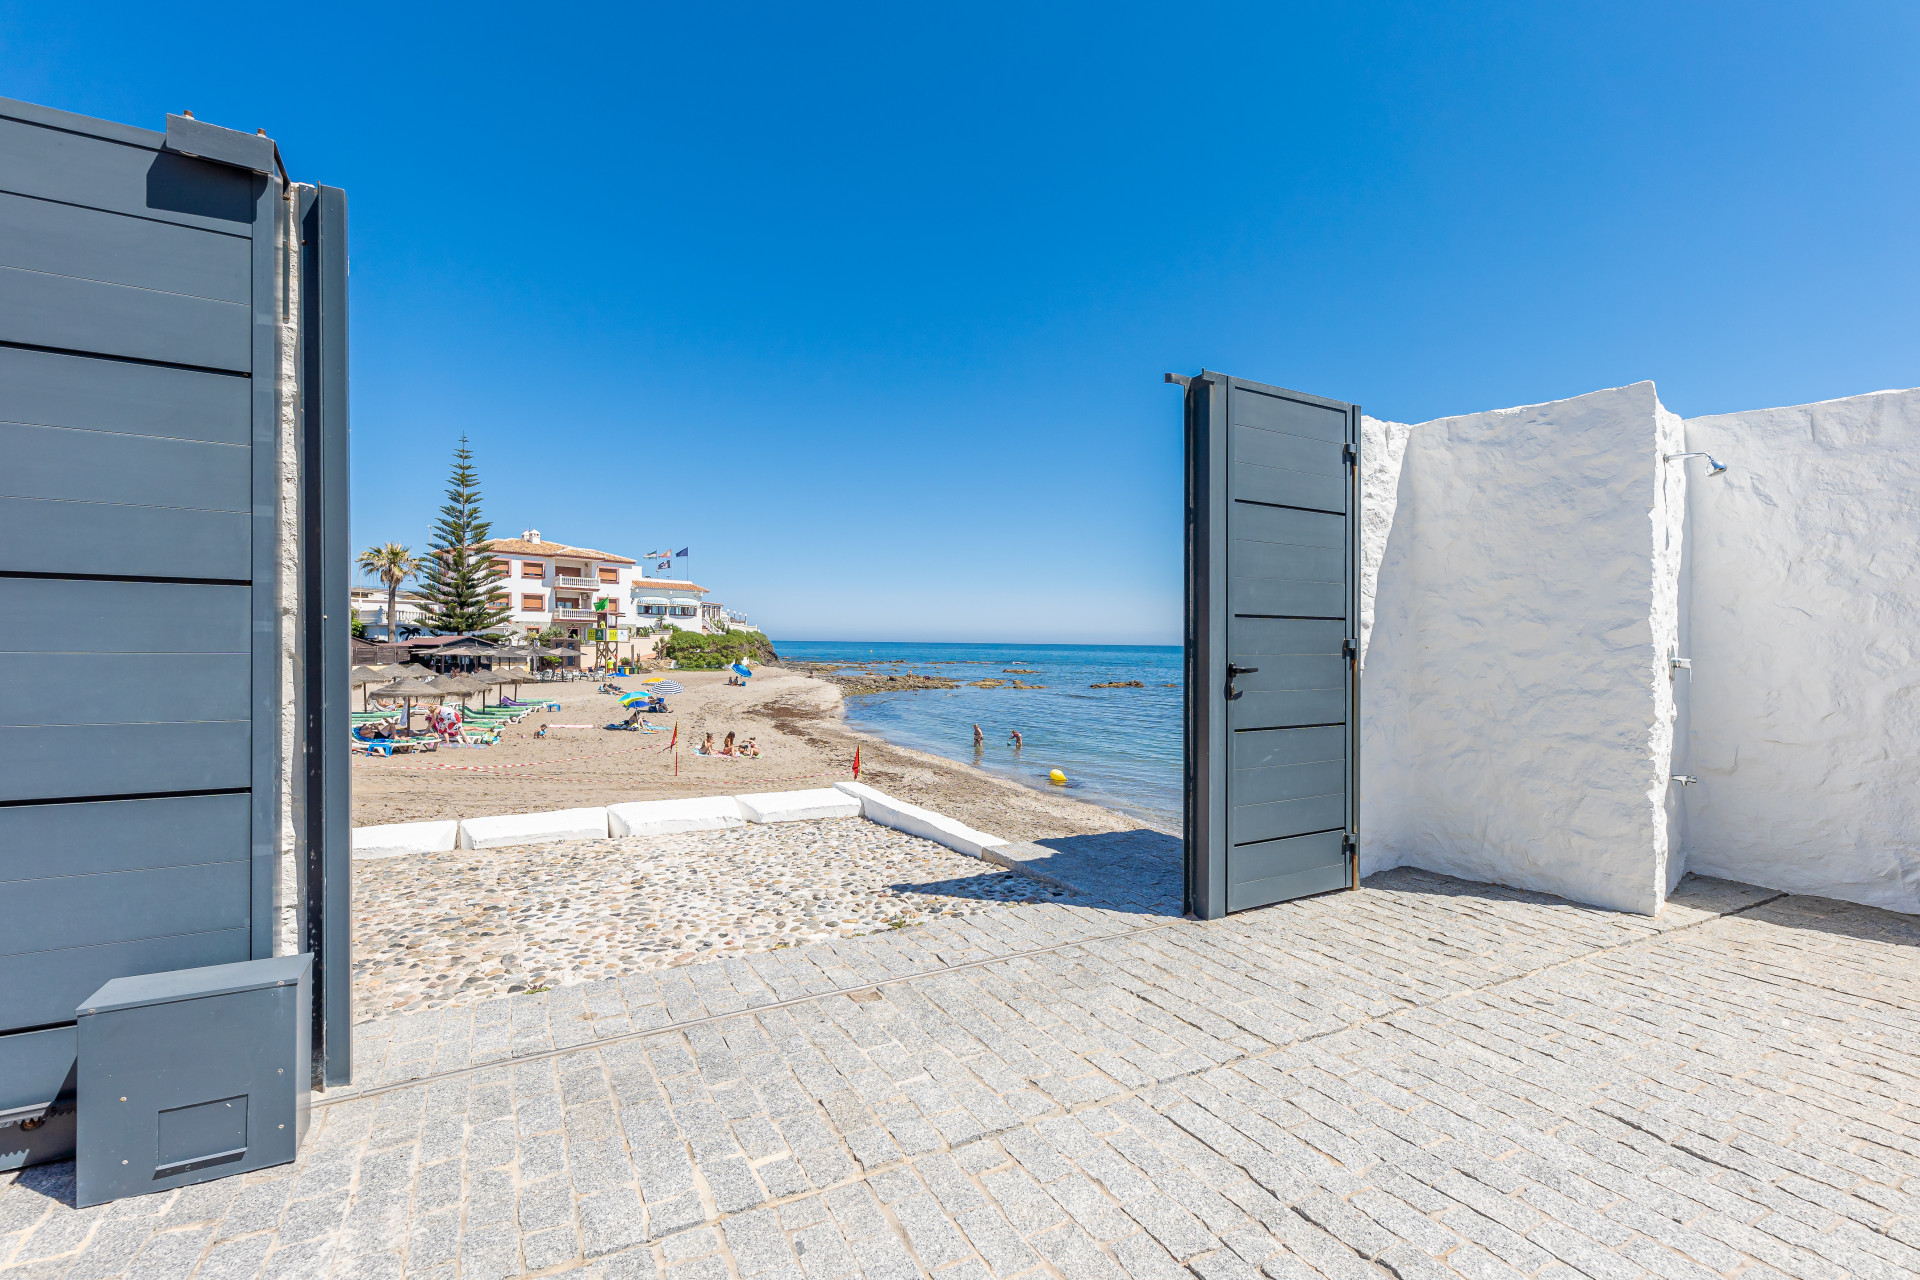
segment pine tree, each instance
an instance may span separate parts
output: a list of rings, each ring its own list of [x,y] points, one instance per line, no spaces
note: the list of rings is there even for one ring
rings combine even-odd
[[[485,631],[505,624],[511,615],[506,593],[498,586],[505,578],[504,568],[483,545],[490,537],[490,523],[481,518],[479,482],[465,435],[455,451],[446,502],[435,525],[431,551],[418,577],[418,592],[425,605],[423,623],[434,630],[469,633]]]

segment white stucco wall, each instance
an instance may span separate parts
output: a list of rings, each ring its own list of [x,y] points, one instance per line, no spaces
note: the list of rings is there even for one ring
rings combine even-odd
[[[1662,472],[1660,454],[1678,447],[1682,423],[1662,409],[1649,382],[1557,402],[1444,419],[1405,428],[1372,424],[1363,445],[1380,440],[1364,480],[1367,501],[1393,513],[1367,519],[1365,561],[1378,561],[1363,675],[1363,871],[1408,864],[1638,912],[1658,911],[1669,881],[1671,743],[1674,713],[1667,657],[1677,640],[1683,482]],[[1398,475],[1392,474],[1392,443],[1402,430],[1407,442]]]
[[[278,504],[279,547],[277,593],[282,711],[278,729],[281,747],[281,817],[279,870],[274,903],[279,916],[275,954],[298,952],[297,913],[299,897],[299,872],[295,856],[297,811],[295,780],[305,763],[301,748],[302,695],[299,661],[301,489],[300,405],[299,400],[301,244],[292,187],[282,187],[286,213],[279,291],[281,298],[279,343]]]
[[[1412,426],[1363,416],[1361,451],[1362,524],[1361,566],[1360,869],[1363,876],[1404,864],[1401,836],[1410,827],[1406,807],[1411,794],[1414,745],[1408,707],[1415,652],[1410,532],[1414,521],[1410,479],[1404,467]]]
[[[1702,780],[1687,793],[1690,869],[1781,889],[1820,894],[1907,912],[1920,912],[1920,390],[1883,392],[1814,404],[1688,419],[1687,447],[1711,452],[1731,467],[1725,476],[1706,480],[1702,463],[1691,463],[1689,769]]]

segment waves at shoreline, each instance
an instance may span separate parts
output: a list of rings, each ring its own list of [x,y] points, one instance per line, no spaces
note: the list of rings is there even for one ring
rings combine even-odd
[[[782,660],[869,665],[878,674],[937,676],[960,682],[957,688],[854,694],[845,700],[847,724],[889,742],[973,766],[1041,791],[1057,792],[1117,811],[1161,829],[1177,831],[1181,821],[1181,650],[1176,646],[1096,646],[775,641]],[[985,735],[981,750],[974,751],[972,727],[977,722]],[[1048,774],[1058,768],[1068,777],[1064,788],[1050,782]],[[1005,681],[998,688],[980,688],[971,681]],[[1025,741],[1017,751],[1009,741],[1015,729]]]

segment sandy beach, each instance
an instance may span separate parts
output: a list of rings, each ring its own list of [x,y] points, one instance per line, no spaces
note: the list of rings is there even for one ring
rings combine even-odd
[[[1138,821],[1062,795],[1039,792],[960,763],[891,745],[846,726],[839,687],[804,673],[769,665],[742,687],[728,685],[725,672],[674,672],[687,692],[670,699],[671,712],[654,722],[679,725],[678,775],[668,736],[609,731],[599,727],[626,714],[590,680],[537,686],[561,704],[559,712],[541,712],[504,731],[495,747],[443,749],[431,754],[352,759],[354,826],[528,812],[640,800],[797,789],[851,778],[856,745],[860,752],[861,780],[899,797],[954,816],[981,830],[1016,841],[1139,828]],[[719,741],[730,731],[759,740],[760,759],[708,758],[691,750],[710,731]],[[532,737],[542,722],[552,726],[546,740]],[[639,687],[637,677],[613,682],[629,690]]]

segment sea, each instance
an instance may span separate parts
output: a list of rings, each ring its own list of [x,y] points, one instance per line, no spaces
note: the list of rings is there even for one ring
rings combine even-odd
[[[850,697],[845,701],[847,723],[887,741],[967,763],[1042,791],[1058,791],[1126,814],[1157,828],[1178,833],[1182,819],[1182,651],[1179,646],[1100,646],[822,641],[776,641],[773,646],[783,659],[896,664],[877,668],[882,674],[912,672],[963,681],[958,689],[886,692]],[[972,688],[965,683],[980,679],[1019,680],[1042,689]],[[986,737],[982,750],[975,751],[972,729],[977,722]],[[1096,688],[1091,685],[1138,680],[1142,687]],[[1064,787],[1049,780],[1054,769],[1066,775]],[[1016,729],[1025,741],[1016,751],[1009,736]]]

